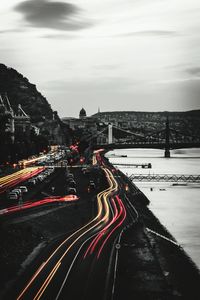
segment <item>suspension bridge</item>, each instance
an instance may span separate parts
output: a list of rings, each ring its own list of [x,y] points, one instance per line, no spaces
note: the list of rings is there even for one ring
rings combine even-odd
[[[100,131],[96,134],[88,137],[87,140],[92,146],[95,150],[96,149],[102,148],[106,150],[118,149],[133,148],[139,148],[164,149],[164,156],[168,158],[170,157],[170,150],[174,149],[191,148],[200,148],[200,136],[192,135],[187,135],[170,127],[168,118],[167,117],[165,128],[151,133],[143,134],[123,129],[115,126],[110,123],[104,126],[103,130]]]

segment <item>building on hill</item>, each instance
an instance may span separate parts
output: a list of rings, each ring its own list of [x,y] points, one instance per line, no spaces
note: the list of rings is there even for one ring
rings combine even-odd
[[[1,116],[6,115],[8,116],[5,126],[6,127],[6,131],[10,133],[11,141],[13,144],[16,136],[20,136],[20,135],[24,137],[29,138],[30,134],[31,124],[30,118],[24,111],[21,106],[22,105],[18,105],[18,108],[16,112],[12,108],[8,97],[7,94],[3,94],[5,95],[0,95],[0,112]]]
[[[30,136],[30,132],[31,126],[30,116],[27,115],[22,108],[20,104],[19,103],[17,111],[14,115],[14,119],[15,133],[18,134],[22,134],[26,136],[28,138]]]
[[[88,117],[84,108],[80,109],[79,118],[70,117],[66,117],[62,119],[63,122],[69,126],[69,128],[70,128],[75,131],[77,130],[81,130],[84,132],[88,131],[92,133],[98,132],[97,131],[97,129],[98,119],[94,117]]]
[[[79,116],[80,119],[86,118],[87,116],[86,112],[84,108],[83,107],[80,111]]]
[[[79,118],[70,117],[66,117],[62,119],[63,122],[68,125],[71,129],[75,130],[78,129],[83,129],[94,130],[95,132],[96,128],[97,118],[89,117],[88,118],[86,112],[84,108],[80,109]]]

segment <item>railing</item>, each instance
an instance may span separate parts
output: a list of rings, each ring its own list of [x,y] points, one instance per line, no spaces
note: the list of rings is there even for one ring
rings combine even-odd
[[[133,174],[128,178],[132,181],[154,182],[187,182],[196,183],[200,182],[200,175],[192,175],[174,174],[147,174],[149,175],[141,174]]]

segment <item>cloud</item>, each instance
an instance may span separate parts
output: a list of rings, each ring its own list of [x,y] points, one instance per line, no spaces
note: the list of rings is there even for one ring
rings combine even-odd
[[[80,36],[78,35],[72,34],[74,35],[70,34],[71,35],[67,34],[46,34],[41,36],[40,37],[40,38],[51,39],[64,40],[69,39],[73,39],[80,38]]]
[[[60,91],[58,92],[65,91],[66,93],[72,91],[79,94],[80,93],[88,93],[88,91],[93,92],[101,92],[108,91],[112,92],[113,90],[117,91],[116,90],[120,91],[125,89],[125,91],[128,87],[132,87],[134,84],[137,85],[133,81],[128,78],[124,77],[107,77],[103,76],[105,77],[98,77],[98,80],[93,78],[88,78],[87,80],[79,79],[75,80],[77,81],[71,80],[72,81],[68,80],[51,81],[45,82],[41,85],[44,90],[48,89],[54,92]]]
[[[28,0],[21,3],[15,6],[15,11],[21,13],[29,25],[33,27],[46,28],[66,31],[68,30],[70,31],[83,29],[91,26],[91,22],[88,21],[81,17],[81,9],[75,5],[70,3],[64,2],[55,2],[47,0]]]
[[[20,33],[24,31],[20,29],[6,29],[4,30],[0,30],[0,34],[4,34],[15,33]]]
[[[186,69],[186,72],[192,75],[194,75],[200,77],[200,67],[192,67],[194,68],[190,68]]]
[[[123,37],[140,36],[156,36],[163,37],[172,36],[176,36],[177,34],[178,33],[174,31],[162,30],[147,30],[143,31],[137,31],[126,33],[119,34],[114,37]]]

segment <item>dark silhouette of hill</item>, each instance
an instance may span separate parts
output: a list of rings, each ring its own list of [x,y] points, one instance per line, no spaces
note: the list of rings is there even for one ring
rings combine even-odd
[[[12,107],[15,109],[17,108],[18,104],[21,104],[25,112],[31,117],[31,121],[35,123],[43,120],[47,119],[51,120],[53,117],[53,113],[52,109],[50,105],[44,96],[39,92],[34,84],[30,83],[28,79],[14,69],[10,68],[3,64],[0,64],[0,93],[7,93]]]

